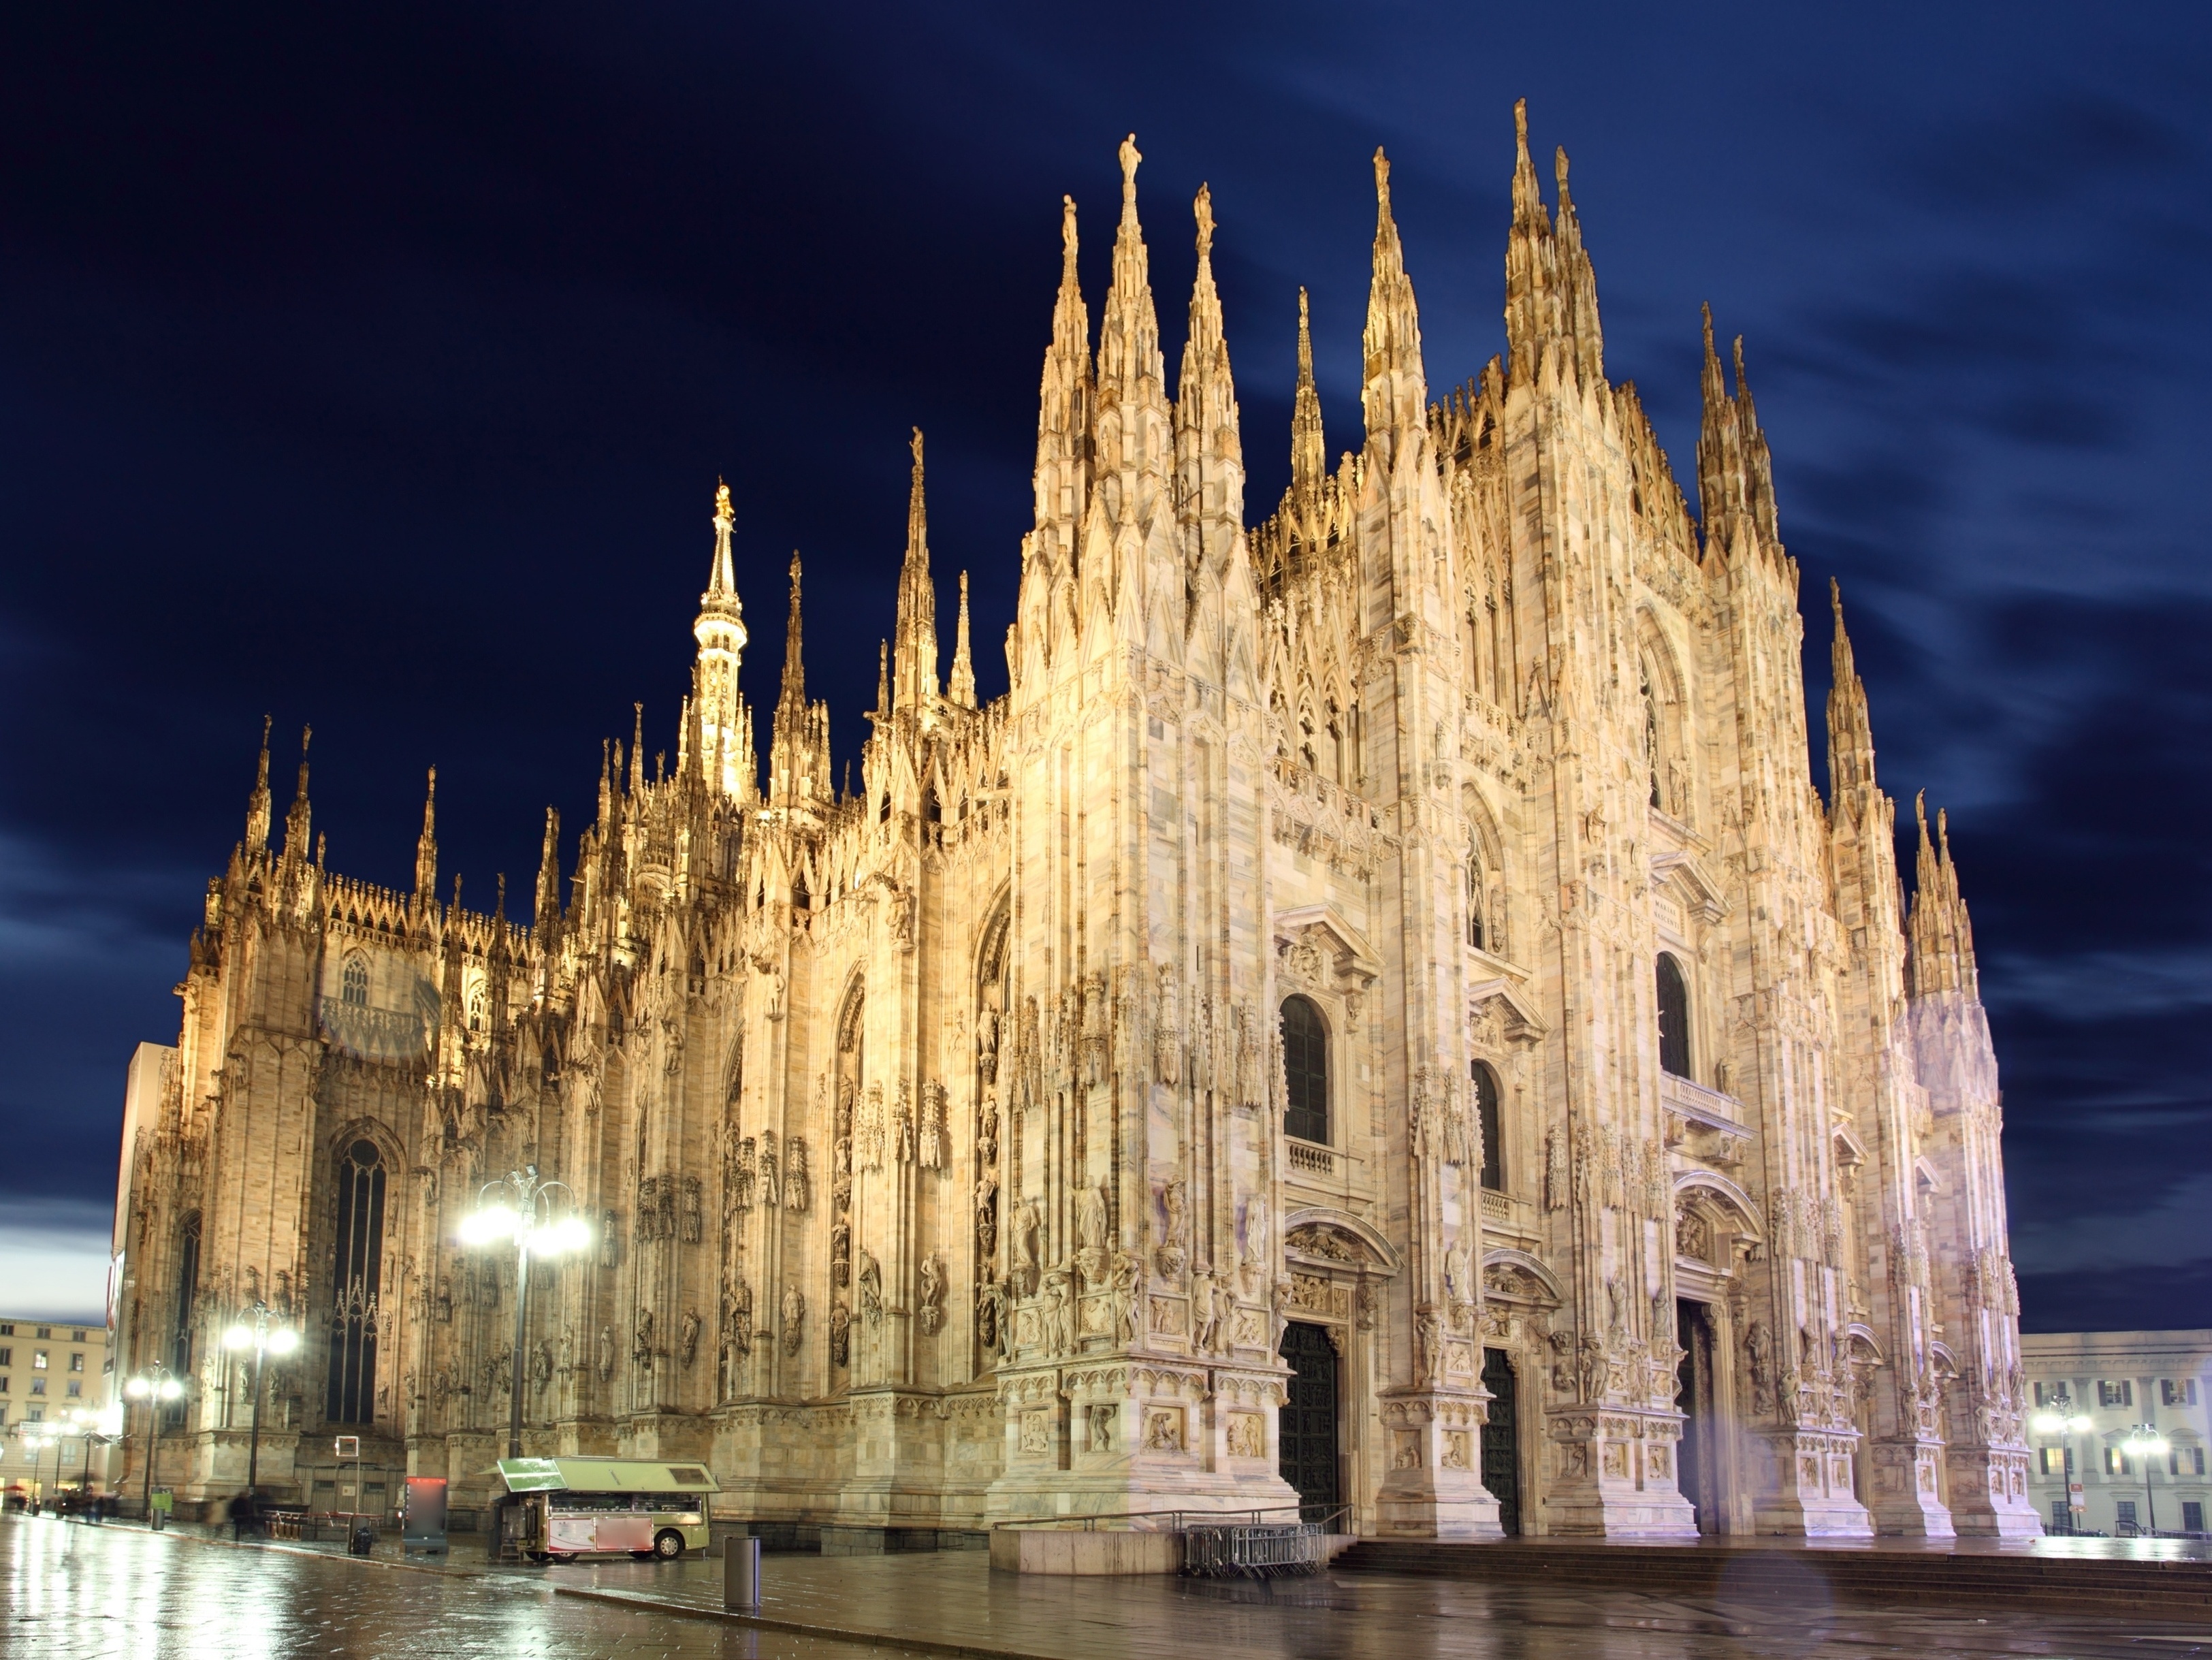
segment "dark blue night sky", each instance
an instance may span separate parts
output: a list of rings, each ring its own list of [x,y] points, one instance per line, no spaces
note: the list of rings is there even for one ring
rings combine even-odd
[[[970,569],[983,693],[1001,691],[1065,192],[1081,205],[1092,304],[1103,292],[1119,137],[1131,130],[1170,364],[1192,275],[1189,198],[1206,180],[1256,516],[1285,483],[1297,289],[1309,286],[1331,451],[1354,446],[1375,146],[1385,146],[1437,395],[1499,350],[1513,100],[1526,96],[1540,152],[1564,143],[1600,284],[1609,373],[1635,380],[1686,482],[1696,434],[1699,302],[1739,333],[1775,455],[1784,536],[1804,569],[1814,726],[1826,688],[1826,579],[1841,579],[1888,790],[1948,806],[2004,1074],[2014,1246],[2031,1329],[2212,1325],[2211,565],[2205,545],[2212,345],[2212,13],[2179,6],[988,7],[489,6],[15,6],[0,19],[0,666],[9,749],[0,828],[0,1272],[64,1275],[32,1247],[106,1228],[125,1063],[135,1042],[173,1039],[185,938],[241,824],[262,714],[315,728],[314,810],[338,869],[406,886],[426,764],[439,765],[442,863],[478,892],[534,870],[544,802],[583,822],[605,737],[644,699],[650,749],[673,745],[718,474],[733,486],[755,703],[774,699],[787,555],[807,557],[809,690],[830,699],[839,755],[857,750],[902,544],[908,427],[926,429],[941,615]]]

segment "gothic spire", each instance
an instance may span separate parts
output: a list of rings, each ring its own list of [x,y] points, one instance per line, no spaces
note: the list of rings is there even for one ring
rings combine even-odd
[[[272,719],[264,714],[264,731],[258,757],[255,785],[250,797],[245,841],[249,851],[260,852],[266,848],[271,818],[271,796],[269,781],[270,757],[269,740]]]
[[[310,824],[308,748],[313,736],[310,726],[303,728],[301,760],[298,770],[295,800],[288,813],[283,854],[288,858],[304,860],[309,857],[308,842]]]
[[[703,593],[693,631],[697,645],[690,711],[684,727],[685,760],[722,794],[742,796],[749,784],[751,760],[742,737],[744,723],[738,677],[748,637],[734,581],[732,544],[734,515],[727,483],[719,483],[713,522],[715,543],[708,590]]]
[[[1832,682],[1827,707],[1831,811],[1834,811],[1850,793],[1872,788],[1875,783],[1875,757],[1864,686],[1856,670],[1851,645],[1845,629],[1838,585],[1832,577],[1831,592],[1833,629],[1832,645]]]
[[[1935,836],[1930,837],[1923,790],[1915,800],[1920,836],[1914,891],[1908,921],[1908,994],[1916,998],[1961,990],[1970,997],[1978,996],[1978,976],[1970,919],[1961,896],[1948,839],[1948,814],[1938,812]]]
[[[1297,379],[1293,406],[1291,474],[1293,492],[1304,497],[1318,489],[1328,471],[1323,418],[1314,376],[1307,289],[1299,288],[1297,353]]]
[[[1097,397],[1101,410],[1114,403],[1164,403],[1164,375],[1156,312],[1148,275],[1148,258],[1137,210],[1135,176],[1141,158],[1132,133],[1122,142],[1119,154],[1122,174],[1122,206],[1114,252],[1112,277],[1102,319],[1097,373]],[[1133,435],[1125,429],[1125,442]]]
[[[1389,160],[1378,147],[1374,158],[1377,208],[1368,313],[1364,336],[1364,362],[1363,404],[1370,441],[1385,434],[1413,433],[1426,429],[1425,389],[1417,307],[1391,206]]]
[[[1555,157],[1555,176],[1559,205],[1555,240],[1562,327],[1572,343],[1576,367],[1586,387],[1602,383],[1602,331],[1598,310],[1594,269],[1584,246],[1569,189],[1569,160],[1564,147],[1558,148]]]
[[[1513,216],[1506,253],[1506,320],[1510,377],[1525,385],[1534,380],[1547,343],[1559,336],[1565,323],[1558,279],[1559,246],[1543,201],[1528,143],[1526,100],[1515,105],[1516,156],[1511,188]],[[1563,206],[1563,221],[1571,217],[1571,210]]]
[[[642,702],[637,701],[634,705],[634,732],[629,752],[628,792],[632,799],[641,796],[644,783],[644,773],[642,766]]]
[[[418,838],[415,863],[414,891],[417,906],[434,901],[437,879],[437,848],[434,829],[434,800],[436,769],[434,765],[428,769],[422,831]]]
[[[973,709],[976,704],[975,685],[971,657],[968,573],[964,569],[958,575],[959,597],[955,650],[948,688],[949,701],[960,707]]]
[[[1035,487],[1037,526],[1058,524],[1069,537],[1088,506],[1091,410],[1094,400],[1088,318],[1079,278],[1076,204],[1072,197],[1063,197],[1063,266],[1054,310],[1053,335],[1042,370]]]
[[[938,648],[934,622],[934,587],[929,568],[927,537],[922,431],[915,427],[911,441],[912,463],[906,549],[898,586],[895,630],[897,662],[894,689],[898,708],[927,708],[939,696]]]
[[[1700,508],[1707,548],[1727,553],[1741,539],[1778,555],[1779,549],[1770,454],[1744,374],[1741,337],[1735,342],[1735,392],[1731,397],[1715,344],[1709,305],[1704,308],[1704,362],[1701,378],[1704,406],[1698,453]]]
[[[560,873],[558,848],[559,817],[556,809],[548,806],[535,894],[534,922],[541,952],[549,952],[558,931],[560,918]]]
[[[1218,570],[1243,520],[1243,496],[1240,421],[1218,295],[1211,264],[1211,246],[1215,228],[1209,189],[1202,185],[1194,204],[1198,259],[1175,412],[1178,499],[1195,523],[1198,553]]]

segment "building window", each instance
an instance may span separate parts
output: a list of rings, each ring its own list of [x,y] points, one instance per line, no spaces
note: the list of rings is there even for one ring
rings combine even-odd
[[[2038,1449],[2038,1474],[2046,1477],[2057,1474],[2057,1450],[2048,1447]]]
[[[2132,1475],[2128,1457],[2124,1452],[2117,1448],[2107,1447],[2104,1450],[2103,1459],[2104,1473],[2107,1475]]]
[[[30,1394],[43,1396],[46,1392],[46,1379],[35,1377],[31,1382]]]
[[[2131,1499],[2117,1500],[2116,1508],[2117,1526],[2120,1529],[2132,1531],[2137,1525],[2137,1516],[2136,1502]]]
[[[2204,1512],[2203,1501],[2184,1500],[2181,1504],[2184,1532],[2200,1533],[2204,1531]]]
[[[85,1332],[81,1329],[72,1331],[70,1341],[81,1343],[85,1341]]]
[[[82,1392],[82,1381],[72,1379],[67,1383],[65,1395],[70,1398],[81,1398]]]
[[[41,1349],[33,1351],[33,1359],[32,1364],[34,1369],[43,1370],[49,1366],[49,1352]]]
[[[1482,1152],[1481,1188],[1503,1193],[1507,1186],[1499,1104],[1499,1086],[1495,1073],[1486,1063],[1478,1061],[1471,1063],[1470,1072]]]
[[[2100,1379],[2097,1384],[2099,1406],[2106,1408],[2132,1406],[2132,1380],[2107,1381]]]
[[[4,1374],[0,1374],[0,1394],[5,1394],[9,1392],[9,1384],[8,1377]],[[4,1357],[4,1352],[0,1352],[0,1357]],[[4,1359],[0,1359],[0,1364],[4,1364]]]
[[[1671,953],[1661,952],[1656,960],[1656,990],[1660,1045],[1660,1062],[1664,1073],[1686,1079],[1692,1077],[1688,993],[1680,966]]]
[[[2195,1405],[2197,1402],[2197,1383],[2194,1379],[2176,1380],[2166,1379],[2161,1381],[2161,1404],[2169,1407]]]
[[[1649,786],[1649,804],[1650,807],[1663,810],[1661,770],[1662,751],[1656,699],[1647,667],[1641,677],[1640,690],[1644,718],[1644,744]]]
[[[380,1150],[369,1140],[354,1141],[339,1157],[333,1298],[329,1347],[325,1417],[333,1423],[371,1423],[374,1420],[386,1171]]]
[[[82,1372],[83,1369],[83,1354],[80,1352],[70,1354],[69,1370],[73,1372]]]
[[[35,1336],[41,1340],[51,1339],[52,1333],[51,1327],[40,1326],[35,1329]]]
[[[1287,1094],[1285,1131],[1292,1137],[1322,1145],[1329,1141],[1328,1034],[1319,1011],[1309,999],[1293,994],[1281,1006],[1281,1029]]]
[[[343,962],[341,982],[341,1002],[348,1006],[366,1007],[368,1003],[368,968],[365,955],[358,951],[348,954]]]

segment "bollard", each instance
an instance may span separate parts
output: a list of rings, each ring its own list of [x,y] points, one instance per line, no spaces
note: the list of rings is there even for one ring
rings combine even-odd
[[[732,1536],[725,1540],[725,1569],[724,1608],[737,1610],[757,1610],[760,1606],[760,1577],[761,1541],[756,1537]]]

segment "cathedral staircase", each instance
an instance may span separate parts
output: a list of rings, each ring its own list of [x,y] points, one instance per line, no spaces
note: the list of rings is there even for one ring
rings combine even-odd
[[[1784,1541],[1670,1545],[1539,1539],[1476,1543],[1366,1539],[1336,1558],[1334,1571],[1464,1578],[1503,1584],[1527,1584],[1807,1607],[1823,1592],[1836,1602],[1982,1604],[2051,1611],[2133,1613],[2149,1619],[2212,1620],[2212,1560],[2200,1554],[2165,1558],[2064,1553],[2045,1549],[1871,1544],[1828,1546]]]

